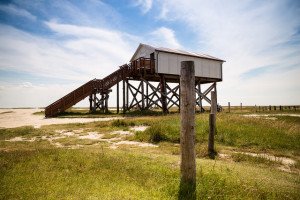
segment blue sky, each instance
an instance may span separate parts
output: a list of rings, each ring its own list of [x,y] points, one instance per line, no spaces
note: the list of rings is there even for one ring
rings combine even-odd
[[[241,102],[246,105],[293,104],[300,104],[300,16],[300,1],[288,1],[278,0],[268,1],[252,0],[240,1],[236,0],[228,1],[175,0],[171,1],[165,0],[72,0],[68,1],[54,0],[45,1],[41,0],[15,1],[1,1],[0,6],[0,107],[26,107],[45,106],[75,88],[93,78],[102,78],[111,73],[121,65],[128,62],[140,42],[160,46],[188,50],[196,52],[209,54],[226,60],[224,67],[224,81],[218,84],[218,99],[223,106],[229,101],[237,105]],[[87,105],[87,102],[81,102],[80,106]],[[112,105],[115,101],[114,95],[113,97]]]

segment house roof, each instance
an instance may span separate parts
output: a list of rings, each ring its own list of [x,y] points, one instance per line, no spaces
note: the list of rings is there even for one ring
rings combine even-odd
[[[224,60],[218,58],[205,54],[203,54],[192,52],[182,50],[166,48],[164,47],[156,47],[146,44],[144,44],[140,43],[140,44],[133,56],[132,55],[131,61],[132,61],[138,52],[143,46],[150,49],[153,49],[153,53],[154,51],[170,53],[174,54],[183,55],[194,57],[204,58],[205,59],[214,60],[218,61],[225,62]]]

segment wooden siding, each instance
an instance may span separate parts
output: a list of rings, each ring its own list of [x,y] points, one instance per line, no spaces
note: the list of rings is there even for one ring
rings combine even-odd
[[[157,58],[156,67],[156,72],[158,73],[167,74],[180,75],[180,71],[181,61],[194,61],[195,65],[195,76],[198,77],[202,77],[213,78],[222,79],[222,61],[218,61],[188,56],[168,53],[162,52],[156,52],[156,60]]]

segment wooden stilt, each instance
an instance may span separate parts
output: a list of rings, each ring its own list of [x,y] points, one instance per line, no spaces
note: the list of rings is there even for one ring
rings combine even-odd
[[[119,113],[119,83],[117,83],[117,113]]]
[[[126,110],[128,110],[128,105],[129,107],[128,103],[129,105],[129,84],[128,86],[129,81],[130,80],[126,79]]]
[[[142,107],[141,105],[143,111],[145,108],[145,97],[144,88],[144,84],[143,80],[141,80],[141,84],[142,98],[141,96],[142,100]]]
[[[166,92],[166,83],[164,75],[161,75],[160,77],[160,81],[161,97],[161,102],[163,110],[163,113],[167,113],[168,111],[167,107]]]
[[[125,101],[126,97],[125,99],[126,94],[125,89],[125,80],[122,81],[123,85],[123,97],[122,95],[123,99],[123,115],[126,111],[126,102]]]

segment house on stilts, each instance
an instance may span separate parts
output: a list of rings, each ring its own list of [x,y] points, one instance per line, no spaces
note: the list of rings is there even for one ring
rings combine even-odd
[[[223,78],[222,65],[225,61],[221,59],[208,55],[160,47],[155,47],[144,44],[140,44],[131,59],[129,63],[121,66],[116,71],[102,79],[93,79],[51,104],[45,108],[45,117],[53,117],[71,107],[87,97],[89,97],[90,111],[93,112],[99,109],[103,112],[108,112],[108,106],[109,96],[112,91],[112,87],[116,85],[117,99],[117,113],[122,109],[123,114],[124,113],[133,109],[146,110],[155,107],[161,108],[163,112],[167,113],[171,107],[175,106],[180,107],[179,77],[180,73],[181,61],[194,61],[195,69],[195,93],[196,97],[195,108],[201,112],[204,110],[202,104],[203,100],[211,104],[209,93],[217,90],[217,82],[221,82]],[[202,84],[210,84],[208,88],[204,91],[200,90]],[[122,105],[120,105],[120,96],[122,96]],[[120,84],[123,89],[120,95]]]

